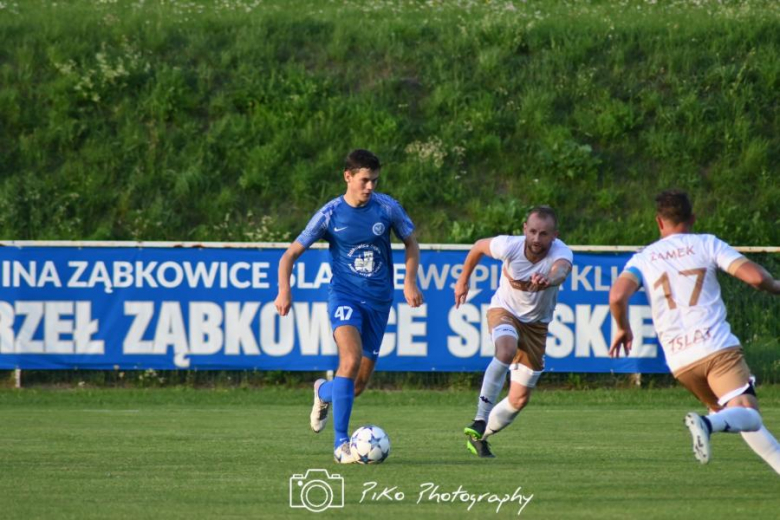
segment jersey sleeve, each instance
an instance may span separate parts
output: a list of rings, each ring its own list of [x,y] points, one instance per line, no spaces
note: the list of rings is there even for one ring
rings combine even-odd
[[[512,237],[508,235],[499,235],[492,238],[490,242],[490,253],[492,258],[500,260],[506,260],[513,248],[510,240]]]
[[[552,260],[554,262],[558,260],[565,260],[572,264],[573,264],[573,254],[572,250],[561,241],[556,239],[554,243],[553,255]]]
[[[392,225],[392,227],[396,235],[399,239],[404,240],[410,236],[415,231],[415,226],[399,202],[393,200],[389,206]]]
[[[313,216],[305,228],[295,240],[307,248],[308,248],[314,243],[320,239],[323,238],[327,231],[329,222],[329,215],[322,208]]]
[[[743,255],[728,244],[715,236],[711,234],[711,253],[719,269],[732,274],[747,260]]]
[[[634,254],[629,260],[626,264],[620,276],[626,276],[632,278],[638,285],[640,289],[643,284],[643,276],[640,267],[641,260],[638,254]]]

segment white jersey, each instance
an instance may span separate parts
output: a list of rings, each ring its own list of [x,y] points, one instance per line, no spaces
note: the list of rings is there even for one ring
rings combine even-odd
[[[654,325],[665,354],[667,362],[673,373],[719,350],[739,345],[739,339],[732,334],[726,318],[726,312],[716,274],[717,268],[732,273],[747,259],[723,241],[712,235],[684,233],[671,235],[652,244],[634,255],[628,262],[622,275],[632,276],[639,284],[645,287],[651,307]]]
[[[525,257],[525,236],[513,236],[501,235],[493,238],[490,243],[491,257],[504,261],[498,289],[491,300],[490,308],[502,308],[508,310],[522,322],[527,323],[536,322],[549,323],[552,318],[559,290],[558,286],[535,292],[525,291],[513,288],[507,278],[507,274],[515,281],[528,281],[535,272],[548,276],[554,262],[560,259],[573,263],[573,255],[571,249],[558,239],[554,240],[547,255],[535,264]]]

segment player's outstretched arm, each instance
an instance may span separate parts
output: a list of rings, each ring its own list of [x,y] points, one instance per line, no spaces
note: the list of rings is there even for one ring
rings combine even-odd
[[[548,286],[560,286],[566,279],[571,271],[572,263],[565,259],[559,259],[554,262],[551,268],[548,280]]]
[[[611,288],[609,296],[609,304],[611,313],[617,324],[617,328],[609,351],[610,357],[615,358],[620,356],[620,349],[623,348],[626,356],[630,353],[632,347],[633,335],[628,317],[628,304],[630,297],[639,289],[639,284],[629,275],[620,275]]]
[[[774,279],[772,275],[762,266],[754,262],[748,260],[741,263],[737,269],[732,273],[730,268],[729,271],[733,276],[757,289],[776,295],[780,295],[780,280]]]
[[[469,252],[464,263],[462,272],[458,280],[455,285],[455,303],[457,309],[460,304],[465,303],[469,289],[469,280],[471,275],[481,259],[485,255],[492,257],[490,250],[491,237],[478,240],[472,247]]]
[[[531,285],[527,290],[532,291],[539,291],[558,286],[564,282],[572,268],[572,263],[565,259],[559,259],[554,262],[551,268],[548,277],[540,273],[534,273],[530,279]]]
[[[282,316],[286,316],[291,308],[292,298],[291,294],[290,279],[294,262],[301,256],[305,250],[303,245],[295,240],[288,248],[282,256],[279,262],[278,271],[278,293],[274,303],[278,313]]]
[[[413,233],[403,240],[405,247],[405,265],[406,269],[404,281],[404,295],[407,302],[411,307],[419,307],[424,301],[423,296],[417,284],[417,276],[420,260],[420,252],[419,245],[416,238]]]

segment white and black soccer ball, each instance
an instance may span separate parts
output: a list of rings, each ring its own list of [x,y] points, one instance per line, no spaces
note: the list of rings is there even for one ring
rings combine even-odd
[[[350,441],[350,450],[355,453],[356,462],[360,464],[377,464],[383,462],[388,456],[390,452],[390,439],[383,429],[374,425],[369,425],[358,428],[352,435]]]

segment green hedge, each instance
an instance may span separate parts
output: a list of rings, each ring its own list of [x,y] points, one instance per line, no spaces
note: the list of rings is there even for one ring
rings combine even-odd
[[[736,245],[777,245],[780,232],[778,166],[780,159],[777,94],[780,89],[780,9],[774,1],[555,1],[314,1],[248,0],[143,2],[138,0],[0,2],[0,238],[9,239],[267,240],[292,238],[316,208],[344,190],[339,170],[348,149],[365,146],[377,152],[385,164],[381,188],[399,198],[417,222],[421,240],[428,242],[469,242],[482,235],[516,231],[528,207],[545,202],[560,209],[565,239],[572,244],[641,244],[655,239],[651,199],[656,190],[673,186],[691,190],[702,226]]]

